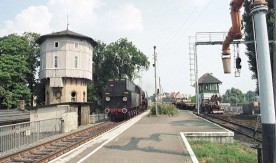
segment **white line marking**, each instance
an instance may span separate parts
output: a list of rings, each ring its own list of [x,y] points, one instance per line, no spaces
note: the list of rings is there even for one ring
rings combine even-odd
[[[186,147],[193,162],[194,163],[199,163],[199,162],[196,157],[190,145],[185,136],[183,132],[180,132],[181,137]]]
[[[99,136],[72,150],[63,155],[62,155],[55,159],[49,162],[49,163],[60,162],[65,162],[69,161],[74,158],[78,155],[83,151],[91,146],[91,145],[105,141],[105,142],[98,147],[83,158],[77,162],[79,163],[83,162],[85,159],[89,157],[96,152],[105,145],[114,139],[119,135],[130,127],[137,122],[144,116],[148,114],[149,111],[147,111],[143,113],[120,125],[109,131]]]

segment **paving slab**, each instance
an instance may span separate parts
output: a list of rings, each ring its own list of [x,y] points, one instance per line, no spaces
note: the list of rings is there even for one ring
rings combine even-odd
[[[132,120],[121,126],[126,129],[115,133],[120,127],[108,133],[115,137],[105,135],[71,152],[60,157],[52,162],[81,162],[88,163],[92,162],[103,163],[146,163],[150,162],[153,163],[166,163],[171,162],[175,163],[192,162],[192,160],[185,144],[184,144],[180,134],[182,132],[220,132],[225,131],[223,128],[208,122],[192,114],[188,111],[180,111],[180,115],[175,117],[160,116],[158,117],[148,117],[145,112],[143,117],[136,117]],[[138,118],[137,122],[135,122],[135,118]],[[134,123],[128,126],[128,123]]]

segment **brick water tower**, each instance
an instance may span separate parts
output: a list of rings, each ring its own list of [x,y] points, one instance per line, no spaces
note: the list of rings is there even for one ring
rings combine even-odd
[[[59,32],[43,35],[36,41],[41,45],[40,52],[40,62],[39,79],[45,82],[45,105],[54,104],[68,102],[87,102],[87,85],[88,81],[92,80],[92,67],[93,49],[97,44],[92,38],[73,32],[69,30],[65,30]]]

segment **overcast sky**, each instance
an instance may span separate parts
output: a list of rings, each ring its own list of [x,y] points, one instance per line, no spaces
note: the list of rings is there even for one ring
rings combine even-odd
[[[189,53],[189,36],[194,36],[198,32],[227,32],[231,25],[229,6],[229,1],[223,0],[120,0],[16,0],[1,0],[0,7],[0,37],[12,33],[35,32],[43,34],[65,30],[67,22],[67,13],[69,20],[69,30],[86,35],[96,40],[100,40],[108,44],[122,38],[126,38],[130,41],[147,56],[152,65],[153,61],[153,46],[156,46],[157,58],[157,76],[160,77],[161,84],[164,92],[178,92],[195,95],[195,88],[190,86]],[[206,73],[211,73],[221,81],[220,91],[223,95],[226,90],[233,87],[240,89],[244,94],[249,90],[255,90],[256,81],[251,79],[252,72],[248,70],[247,56],[244,53],[245,46],[240,44],[240,56],[242,59],[242,68],[241,77],[234,77],[234,69],[232,65],[232,74],[223,74],[221,55],[221,45],[213,45],[211,46],[197,46],[198,63],[199,67],[198,71],[200,76]],[[141,86],[151,95],[154,91],[154,68],[151,66],[149,70],[141,73],[142,79],[136,82]]]

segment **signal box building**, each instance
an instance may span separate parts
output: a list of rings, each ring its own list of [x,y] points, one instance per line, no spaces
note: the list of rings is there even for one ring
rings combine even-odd
[[[93,47],[95,47],[97,43],[91,38],[68,30],[57,32],[41,36],[37,41],[41,45],[40,58],[40,65],[39,76],[40,80],[45,81],[45,105],[69,102],[87,102],[87,84],[89,80],[92,80],[92,69]]]
[[[207,74],[202,75],[198,80],[199,93],[201,96],[203,100],[210,100],[213,95],[215,95],[219,96],[219,86],[222,82],[216,78],[210,73],[205,73]]]

